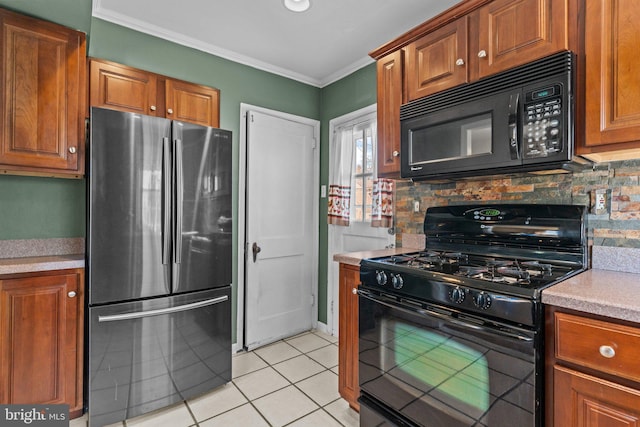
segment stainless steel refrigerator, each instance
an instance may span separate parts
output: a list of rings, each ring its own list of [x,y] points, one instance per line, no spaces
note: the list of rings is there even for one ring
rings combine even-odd
[[[88,177],[88,326],[87,385],[89,422],[92,427],[105,425],[140,415],[204,393],[231,380],[231,146],[231,135],[229,131],[159,118],[98,108],[91,108]]]

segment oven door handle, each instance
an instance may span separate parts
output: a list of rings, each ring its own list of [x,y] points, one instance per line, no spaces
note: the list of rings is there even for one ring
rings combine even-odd
[[[455,318],[449,315],[423,308],[413,307],[387,297],[375,295],[365,290],[359,289],[356,291],[359,295],[372,301],[386,306],[395,309],[406,312],[410,314],[416,314],[424,316],[431,316],[468,329],[472,329],[478,331],[482,331],[526,342],[532,342],[533,338],[525,336],[519,333],[506,331],[502,329],[488,327],[483,325],[472,324]]]

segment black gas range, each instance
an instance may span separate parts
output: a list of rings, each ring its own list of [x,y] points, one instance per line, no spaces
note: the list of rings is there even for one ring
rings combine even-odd
[[[364,408],[361,425],[378,424],[380,414],[397,425],[499,426],[503,419],[521,426],[542,426],[543,358],[543,311],[540,296],[542,290],[585,270],[589,266],[585,227],[586,207],[571,205],[502,204],[498,205],[468,205],[428,208],[424,219],[425,250],[361,261],[361,283],[359,287],[360,369],[361,404]],[[442,359],[460,360],[460,367],[452,371]],[[456,387],[460,387],[459,395],[469,397],[461,400],[456,397]],[[511,372],[508,366],[520,366],[519,372]],[[398,393],[405,395],[408,388],[412,392],[398,401]]]
[[[588,264],[584,215],[585,207],[572,205],[542,205],[516,204],[488,206],[467,205],[429,208],[425,214],[424,229],[427,247],[422,251],[365,260],[361,262],[361,281],[363,287],[434,304],[440,304],[520,324],[533,326],[539,323],[534,306],[539,304],[541,290],[584,270]]]

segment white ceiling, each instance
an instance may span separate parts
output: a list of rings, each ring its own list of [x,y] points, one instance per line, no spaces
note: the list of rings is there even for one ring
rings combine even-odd
[[[323,87],[373,62],[368,53],[450,7],[460,0],[311,0],[311,9],[302,13],[295,13],[284,8],[282,0],[93,0],[93,16],[108,21],[216,55],[224,58],[319,87]]]

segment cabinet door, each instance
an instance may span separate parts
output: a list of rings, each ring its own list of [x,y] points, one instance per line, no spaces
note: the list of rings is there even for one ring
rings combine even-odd
[[[479,40],[477,51],[469,54],[477,56],[477,73],[479,78],[520,65],[564,49],[568,49],[568,7],[567,0],[495,0],[478,11]]]
[[[81,299],[82,273],[76,270],[31,277],[23,275],[17,278],[0,280],[0,404],[48,403],[55,404],[69,404],[71,413],[82,410],[82,315],[83,311]]]
[[[61,174],[82,174],[84,170],[84,110],[86,91],[85,34],[58,25],[13,13],[0,9],[0,55],[2,59],[2,83],[0,87],[0,116],[2,120],[2,128],[0,132],[0,167],[15,171]]]
[[[157,78],[155,74],[118,64],[92,59],[90,63],[90,105],[100,107],[154,116],[159,115],[163,116],[162,110],[158,114],[157,95]]]
[[[360,394],[359,388],[358,365],[358,296],[354,292],[359,282],[359,267],[344,264],[340,264],[339,277],[339,341],[338,345],[339,353],[339,393],[354,409],[359,410],[359,404],[357,400]]]
[[[406,71],[408,100],[410,101],[457,85],[468,82],[467,51],[467,17],[463,17],[440,29],[433,32],[410,44],[406,49],[407,55]]]
[[[640,148],[640,84],[638,84],[638,47],[640,43],[640,32],[637,27],[640,20],[640,2],[629,0],[624,1],[606,0],[587,0],[586,5],[586,13],[585,24],[587,37],[585,37],[586,85],[585,102],[586,146],[596,146],[616,143],[635,142],[627,147],[622,146],[617,148]]]
[[[636,426],[640,424],[640,391],[559,366],[554,366],[554,425],[561,427],[613,427]]]
[[[378,131],[377,150],[377,173],[379,177],[400,178],[400,109],[403,99],[403,80],[402,51],[398,50],[382,58],[377,61],[377,127]]]
[[[215,127],[219,127],[219,90],[212,88],[170,79],[167,79],[165,83],[166,103],[166,117],[175,120],[184,121],[201,125]]]

